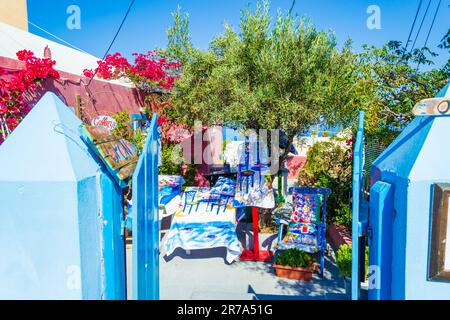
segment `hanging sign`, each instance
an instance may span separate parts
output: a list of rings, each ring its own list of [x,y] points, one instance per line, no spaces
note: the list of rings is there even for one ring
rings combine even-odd
[[[108,130],[99,126],[95,126],[83,125],[81,128],[81,137],[88,145],[99,157],[103,162],[108,170],[116,180],[121,187],[125,188],[131,178],[138,160],[138,150],[133,144],[126,140],[122,139],[110,134]]]
[[[413,114],[417,116],[431,116],[450,115],[450,98],[430,98],[428,99],[424,99],[419,102],[414,106],[413,110]]]
[[[96,126],[104,128],[110,132],[116,127],[117,123],[115,119],[110,116],[102,115],[100,115],[98,116],[92,120],[91,124],[94,126]]]

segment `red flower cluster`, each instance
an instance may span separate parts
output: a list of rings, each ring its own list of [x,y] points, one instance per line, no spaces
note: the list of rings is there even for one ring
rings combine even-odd
[[[174,85],[174,82],[177,77],[176,72],[181,66],[178,62],[168,61],[166,57],[162,57],[155,51],[150,51],[146,54],[140,54],[134,53],[133,56],[135,56],[135,63],[131,70],[133,74],[139,77],[143,80],[148,81],[152,83],[156,83],[162,88],[168,90],[172,89]]]
[[[40,84],[42,80],[49,78],[58,79],[60,74],[54,69],[55,61],[47,58],[44,59],[36,58],[32,52],[27,50],[23,50],[16,53],[18,60],[25,62],[25,68],[21,70],[9,73],[0,68],[0,143],[4,140],[9,133],[18,125],[23,118],[31,109],[26,99],[26,94],[36,90]]]
[[[122,77],[131,66],[126,59],[119,54],[121,53],[114,53],[116,54],[106,56],[104,61],[98,61],[98,68],[94,71],[87,69],[84,70],[84,75],[90,78],[96,73],[101,78],[108,80],[112,79],[116,79]]]
[[[168,61],[165,57],[161,56],[157,51],[150,51],[145,54],[132,53],[135,58],[134,64],[130,64],[127,59],[122,56],[118,53],[107,55],[103,61],[98,61],[98,67],[95,71],[87,69],[84,70],[84,75],[90,78],[96,73],[99,77],[107,80],[116,79],[123,77],[127,77],[136,84],[138,88],[145,91],[150,88],[160,88],[165,90],[169,90],[173,88],[175,79],[178,77],[176,74],[180,64],[177,62]]]
[[[94,72],[93,71],[88,69],[84,69],[83,73],[85,77],[90,78],[92,78],[94,76]]]
[[[149,102],[152,112],[156,112],[171,103],[169,102],[160,102],[155,100],[151,93],[158,90],[165,91],[169,91],[174,87],[174,83],[178,77],[178,72],[181,66],[179,62],[170,61],[156,50],[145,53],[133,53],[134,63],[132,64],[119,53],[110,54],[105,57],[104,61],[98,61],[98,67],[94,70],[85,69],[83,73],[86,77],[91,78],[95,75],[106,80],[118,79],[124,77],[129,79],[133,82],[137,89],[142,91],[146,96],[146,101]],[[171,121],[163,115],[158,116],[158,123],[161,128],[163,141],[171,141],[171,136],[168,132],[179,126]]]

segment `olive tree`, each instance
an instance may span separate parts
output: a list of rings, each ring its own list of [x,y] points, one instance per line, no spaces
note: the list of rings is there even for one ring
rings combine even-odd
[[[305,133],[314,125],[321,123],[332,125],[354,121],[357,108],[354,94],[358,85],[357,57],[352,54],[349,41],[339,50],[335,36],[331,31],[319,31],[309,21],[279,11],[272,22],[268,2],[264,1],[257,4],[256,10],[252,12],[249,7],[241,11],[239,32],[226,23],[224,33],[213,38],[207,50],[200,50],[193,48],[189,38],[188,25],[188,16],[178,11],[174,16],[175,22],[173,27],[169,29],[169,45],[166,54],[179,56],[183,66],[180,77],[176,82],[172,104],[165,108],[166,115],[179,122],[192,125],[196,119],[207,125],[225,124],[229,127],[255,129],[281,129],[287,134],[287,146],[280,160],[284,160],[295,136],[300,133]]]

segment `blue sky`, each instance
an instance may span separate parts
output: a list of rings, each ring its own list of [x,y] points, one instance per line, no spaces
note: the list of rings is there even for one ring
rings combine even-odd
[[[223,22],[228,22],[238,30],[239,24],[240,10],[249,4],[254,8],[256,1],[228,0],[136,0],[133,8],[122,30],[110,52],[120,52],[128,58],[134,52],[143,52],[165,46],[167,40],[166,31],[172,22],[171,13],[175,11],[178,5],[190,15],[191,34],[194,45],[200,48],[207,48],[210,38],[223,32]],[[340,45],[349,38],[353,39],[355,51],[360,50],[362,43],[380,46],[390,40],[406,41],[419,1],[414,0],[296,0],[293,12],[301,16],[308,16],[319,29],[335,31]],[[28,0],[28,11],[29,21],[82,49],[99,57],[103,56],[119,25],[129,5],[130,0]],[[449,58],[449,53],[436,47],[450,26],[450,0],[443,0],[427,45],[440,55],[435,60],[436,64],[441,65]],[[69,16],[66,12],[68,5],[78,5],[81,11],[81,29],[69,30],[66,23]],[[369,16],[366,12],[369,5],[377,5],[381,11],[381,29],[367,29],[366,22]],[[423,45],[439,0],[431,0],[431,4],[416,45]],[[278,8],[288,11],[293,0],[271,0],[271,11],[274,16]],[[422,7],[416,26],[416,31],[429,1],[423,0]],[[30,25],[30,31],[44,37],[51,38],[48,34]]]

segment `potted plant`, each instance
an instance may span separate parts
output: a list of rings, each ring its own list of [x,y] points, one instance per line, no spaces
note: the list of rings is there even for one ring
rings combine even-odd
[[[292,248],[283,251],[278,255],[273,266],[275,268],[275,272],[278,277],[293,279],[298,280],[310,281],[312,277],[314,263],[314,259],[311,255],[307,253],[294,248]]]

